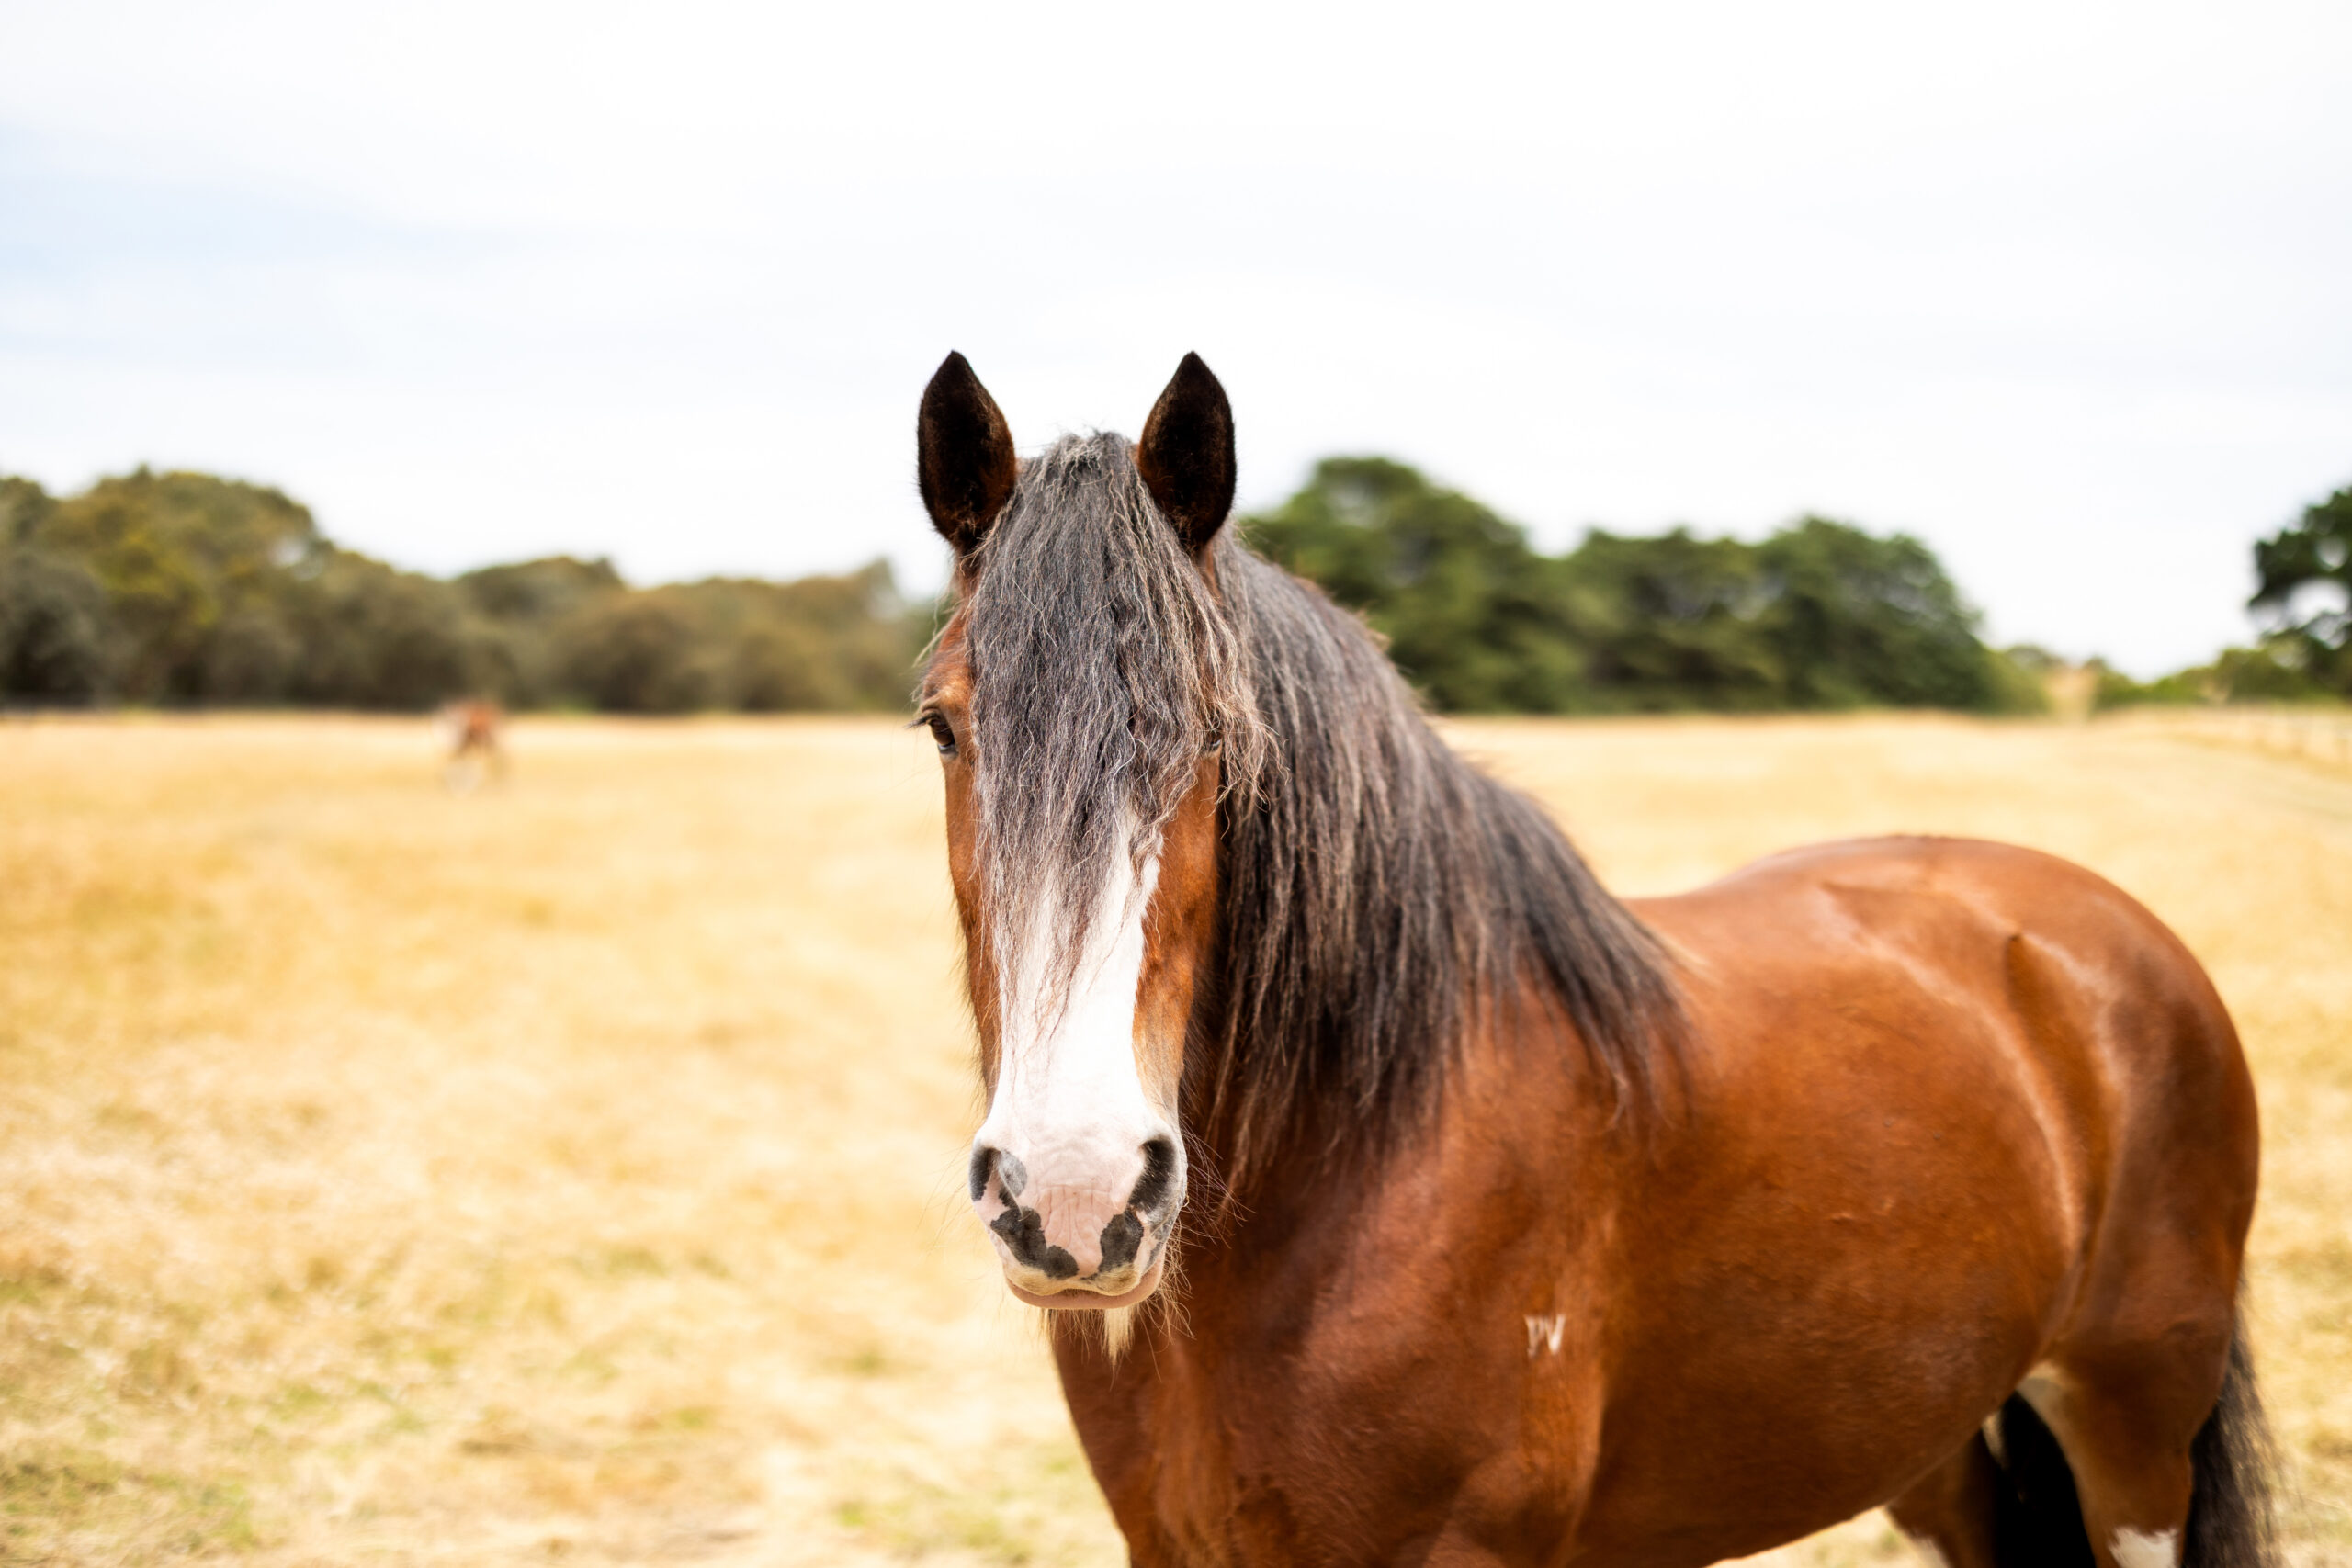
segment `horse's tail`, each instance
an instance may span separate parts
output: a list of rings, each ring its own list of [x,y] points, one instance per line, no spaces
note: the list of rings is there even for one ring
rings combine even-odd
[[[2270,1485],[2276,1458],[2256,1383],[2242,1310],[2230,1344],[2223,1382],[2214,1407],[2191,1441],[2192,1494],[2179,1568],[2277,1568]],[[2001,1568],[2091,1568],[2096,1560],[2086,1530],[2074,1476],[2057,1439],[2021,1396],[2011,1395],[1997,1416],[2002,1481],[1996,1495],[1996,1555]]]
[[[2183,1554],[2183,1568],[2271,1568],[2277,1560],[2270,1483],[2276,1458],[2256,1382],[2242,1306],[2233,1330],[2223,1382],[2216,1405],[2192,1441],[2193,1489]]]

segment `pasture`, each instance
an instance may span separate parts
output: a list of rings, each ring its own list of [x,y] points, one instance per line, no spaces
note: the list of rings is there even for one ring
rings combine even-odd
[[[960,1190],[975,1111],[930,742],[887,721],[526,721],[514,730],[511,780],[462,797],[441,789],[430,727],[413,719],[133,717],[0,723],[0,1561],[141,1563],[185,1553],[274,1562],[1114,1563],[1122,1556],[1070,1434],[1032,1314],[1010,1303]],[[1680,888],[1797,841],[1898,829],[1977,834],[2050,849],[2109,874],[2175,926],[2212,971],[2243,1031],[2264,1100],[2266,1175],[2252,1264],[2256,1352],[2289,1466],[2288,1540],[2299,1564],[2352,1563],[2352,769],[2344,747],[2178,718],[2061,724],[1870,718],[1454,723],[1453,739],[1548,803],[1611,886],[1629,894]],[[1776,1555],[1812,1563],[1903,1562],[1908,1550],[1870,1517]]]

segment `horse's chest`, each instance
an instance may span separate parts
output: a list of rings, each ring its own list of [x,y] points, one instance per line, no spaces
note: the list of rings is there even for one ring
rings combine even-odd
[[[1310,1335],[1278,1357],[1216,1356],[1198,1340],[1161,1362],[1152,1387],[1123,1409],[1088,1409],[1072,1400],[1091,1452],[1133,1456],[1122,1474],[1097,1463],[1123,1527],[1145,1520],[1170,1562],[1251,1563],[1385,1561],[1446,1539],[1554,1548],[1567,1537],[1591,1472],[1599,1400],[1591,1380],[1590,1322],[1572,1311],[1529,1314],[1466,1304],[1447,1319],[1411,1325],[1354,1321]]]

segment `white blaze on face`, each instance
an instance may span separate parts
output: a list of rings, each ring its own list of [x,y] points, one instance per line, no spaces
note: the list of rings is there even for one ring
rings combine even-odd
[[[1132,1287],[1157,1258],[1182,1189],[1181,1159],[1174,1164],[1169,1201],[1137,1189],[1152,1161],[1146,1145],[1160,1142],[1164,1161],[1176,1158],[1175,1131],[1140,1081],[1136,1040],[1138,992],[1146,954],[1144,926],[1159,869],[1156,854],[1137,873],[1123,854],[1100,890],[1079,963],[1061,1007],[1051,1006],[1049,978],[1054,932],[1042,919],[1006,966],[997,1081],[989,1111],[975,1144],[976,1207],[994,1235],[1007,1270],[1023,1288],[1051,1294],[1075,1279],[1112,1295]],[[1139,1243],[1123,1242],[1140,1227]]]

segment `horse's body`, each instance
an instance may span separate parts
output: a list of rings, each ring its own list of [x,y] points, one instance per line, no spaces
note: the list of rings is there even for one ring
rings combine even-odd
[[[1951,1568],[2261,1568],[2267,1550],[2256,1405],[2235,1317],[2239,1267],[2256,1183],[2254,1097],[2228,1017],[2193,958],[2146,910],[2088,873],[2022,849],[1900,839],[1796,851],[1687,896],[1619,906],[1529,802],[1470,771],[1430,732],[1362,627],[1219,533],[1231,495],[1230,413],[1207,370],[1188,358],[1136,447],[1098,436],[1020,466],[995,405],[953,355],[924,400],[922,491],[957,555],[962,604],[926,671],[924,710],[946,760],[951,857],[991,1110],[973,1152],[972,1195],[1017,1295],[1057,1311],[1054,1347],[1079,1433],[1137,1563],[1702,1563],[1761,1550],[1882,1503]],[[1204,1172],[1223,1190],[1186,1206]]]
[[[2186,1499],[2189,1439],[2215,1403],[2231,1337],[2236,1253],[2254,1199],[2253,1100],[2227,1018],[2191,961],[2144,910],[2086,873],[2032,852],[1951,840],[1878,840],[1785,854],[1698,893],[1635,907],[1683,958],[1692,1021],[1680,1104],[1640,1146],[1618,1135],[1573,1043],[1474,1043],[1438,1118],[1369,1183],[1283,1183],[1228,1236],[1187,1247],[1183,1321],[1114,1363],[1092,1337],[1056,1337],[1078,1427],[1138,1562],[1592,1562],[1699,1564],[1758,1551],[1911,1492],[1897,1515],[1956,1563],[1991,1561],[1983,1523],[1942,1495],[1993,1482],[1980,1425],[2030,1377],[2074,1462],[2113,1476],[2085,1495],[2098,1541]],[[2096,1418],[2079,1421],[2064,1390],[2080,1390]]]

